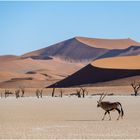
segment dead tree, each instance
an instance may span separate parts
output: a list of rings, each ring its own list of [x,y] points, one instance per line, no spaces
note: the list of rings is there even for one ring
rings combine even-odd
[[[25,92],[25,88],[19,88],[21,89],[21,93],[22,93],[21,97],[24,97]]]
[[[55,89],[55,88],[54,86],[52,93],[52,97],[54,97]]]
[[[60,92],[60,96],[62,99],[63,94],[63,90],[61,88]]]
[[[20,97],[20,90],[19,89],[15,91],[15,95],[17,99]]]
[[[41,89],[40,92],[40,96],[42,99],[43,95],[43,89]]]
[[[5,90],[4,95],[5,93],[5,98],[8,97],[8,96],[13,94],[11,91],[7,90]]]
[[[9,90],[5,90],[4,94],[6,99],[8,91]]]
[[[41,97],[42,99],[42,95],[43,91],[41,88],[41,90],[37,89],[36,91],[36,95],[38,99],[39,98]]]
[[[85,96],[85,91],[87,95],[88,93],[88,92],[85,88],[81,88],[82,92],[83,99]]]
[[[39,98],[39,89],[37,89],[36,92],[36,97]]]
[[[79,90],[77,89],[76,91],[78,98],[81,98],[81,89]]]
[[[132,84],[131,85],[134,91],[134,95],[137,96],[138,94],[138,92],[140,88],[140,82],[136,82],[134,81],[130,83]]]

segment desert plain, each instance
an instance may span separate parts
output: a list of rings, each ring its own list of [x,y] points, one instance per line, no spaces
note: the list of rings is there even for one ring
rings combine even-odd
[[[55,97],[51,97],[51,93],[52,89],[47,90],[46,88],[43,92],[43,98],[37,98],[34,93],[35,93],[35,89],[26,89],[25,97],[20,98],[16,99],[15,96],[3,97],[0,100],[0,138],[3,139],[51,139],[140,139],[140,113],[139,109],[140,105],[140,96],[130,96],[133,91],[130,86],[112,86],[110,87],[104,87],[86,88],[90,92],[83,98],[79,98],[76,96],[70,96],[70,93],[74,92],[76,89],[72,88],[64,89],[63,88],[64,94],[61,98],[59,95],[59,89],[56,89],[55,93]],[[117,121],[118,114],[116,111],[112,111],[111,114],[112,119],[110,122],[107,114],[104,121],[101,120],[103,116],[104,112],[101,108],[97,108],[97,102],[100,96],[94,94],[104,92],[106,91],[109,93],[113,91],[114,95],[108,96],[105,97],[104,101],[118,101],[122,104],[124,112],[124,118]],[[1,89],[1,93],[3,92]]]

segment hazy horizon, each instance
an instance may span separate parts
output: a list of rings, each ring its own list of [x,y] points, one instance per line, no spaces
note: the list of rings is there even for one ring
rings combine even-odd
[[[31,2],[33,1],[27,2],[28,1],[22,2],[8,2],[0,1],[0,31],[1,29],[0,38],[0,44],[1,48],[0,51],[0,55],[11,54],[16,55],[20,55],[25,53],[31,51],[46,47],[61,41],[78,36],[88,37],[95,38],[119,39],[124,38],[130,38],[136,41],[140,42],[139,26],[140,24],[139,15],[140,17],[140,2],[110,2],[96,2],[92,1],[88,2],[71,2],[54,2],[56,1],[50,2],[45,1],[39,2]]]

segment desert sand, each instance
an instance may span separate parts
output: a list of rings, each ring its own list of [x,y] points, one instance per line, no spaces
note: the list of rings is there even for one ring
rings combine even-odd
[[[14,87],[12,88],[21,87],[44,87],[62,79],[83,67],[83,65],[79,63],[70,63],[62,61],[57,59],[45,60],[35,60],[30,58],[24,59],[19,59],[9,60],[9,57],[4,56],[0,58],[0,65],[1,63],[0,72],[0,87],[7,88],[9,88]]]
[[[140,55],[136,56],[129,56],[115,57],[109,58],[99,59],[95,61],[92,62],[92,65],[98,67],[105,68],[109,68],[124,69],[140,69],[140,65],[137,64],[140,62]]]
[[[106,85],[106,87],[108,83],[108,86],[111,85],[111,80],[113,84],[112,85],[130,85],[131,82],[138,79],[139,81],[140,70],[140,66],[139,64],[140,58],[139,54],[138,56],[123,56],[119,57],[105,58],[99,59],[94,61],[82,68],[78,71],[74,73],[68,77],[65,78],[60,81],[57,82],[57,88],[58,87],[68,87],[84,85],[91,85],[93,86],[95,84],[101,86]],[[50,85],[50,87],[54,87],[56,84],[52,84],[54,85]]]
[[[54,139],[58,138],[63,139],[92,139],[96,138],[107,139],[117,139],[115,138],[124,139],[140,139],[140,109],[139,111],[140,103],[140,97],[130,96],[108,96],[103,100],[110,101],[117,101],[121,102],[125,113],[124,118],[117,121],[116,119],[118,115],[117,112],[111,112],[112,120],[108,122],[108,115],[104,121],[101,120],[104,112],[101,108],[97,108],[97,101],[99,98],[99,96],[93,96],[89,95],[84,98],[78,98],[75,96],[70,96],[72,97],[65,96],[61,98],[59,97],[55,97],[53,98],[49,96],[45,96],[41,99],[37,99],[36,97],[27,97],[16,99],[13,97],[4,98],[0,99],[0,139],[23,139],[32,138],[36,139],[37,138],[41,139],[46,138],[50,139],[54,138]]]
[[[140,58],[139,53],[140,55],[140,43],[133,40],[129,38],[125,39],[104,39],[81,37],[76,37],[69,39],[41,49],[26,53],[20,56],[10,55],[6,55],[0,56],[0,88],[16,88],[20,87],[33,88],[39,88],[49,86],[59,81],[67,79],[72,79],[65,83],[73,83],[72,85],[68,84],[61,84],[61,86],[72,86],[84,84],[92,84],[102,82],[110,81],[139,75],[139,73],[134,74],[135,73],[133,70],[133,74],[125,74],[128,73],[123,71],[120,73],[117,69],[140,69],[140,66],[138,65]],[[110,76],[112,78],[103,78],[99,80],[100,72],[101,68],[112,68],[116,69]],[[81,77],[73,77],[74,73]],[[112,73],[112,71],[108,71],[105,75]],[[119,75],[118,77],[113,79],[114,75]],[[102,74],[106,71],[102,69]],[[127,56],[125,57],[119,57],[121,56]],[[96,70],[98,74],[95,74]],[[96,68],[95,67],[99,67],[100,69]],[[82,74],[80,73],[82,70]],[[79,80],[77,83],[77,79]],[[82,82],[86,80],[86,82]],[[119,84],[122,85],[122,83]]]
[[[129,56],[134,55],[132,56],[139,55],[140,53],[140,43],[133,40],[129,38],[125,39],[104,39],[96,38],[78,37],[75,37],[71,38],[44,48],[30,52],[27,53],[21,56],[22,58],[26,58],[41,59],[45,60],[53,58],[58,58],[62,60],[62,61],[84,63],[82,64],[87,64],[94,60],[96,60],[102,58],[112,57],[119,56]]]
[[[139,46],[140,44],[139,42],[134,41],[134,40],[129,38],[123,39],[102,39],[96,38],[80,37],[76,37],[76,39],[83,43],[88,45],[92,47],[100,48],[113,49],[123,49],[133,45],[134,46]]]

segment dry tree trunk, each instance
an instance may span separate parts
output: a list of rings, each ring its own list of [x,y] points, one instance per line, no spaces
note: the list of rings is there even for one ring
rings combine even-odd
[[[21,97],[24,97],[25,92],[25,88],[21,88],[21,93],[22,93]]]
[[[76,90],[76,91],[78,98],[81,98],[81,88],[80,90]]]
[[[62,99],[63,94],[63,90],[61,88],[60,92],[60,96]]]
[[[137,82],[137,84],[134,80],[132,83],[131,81],[131,85],[134,91],[135,96],[139,95],[138,94],[139,89],[140,91],[140,82]]]
[[[41,89],[40,92],[40,96],[42,99],[43,95],[43,89]]]
[[[87,88],[81,88],[82,92],[83,99],[85,96],[85,92],[87,92],[88,93],[86,89]]]
[[[55,88],[54,86],[52,93],[52,97],[54,97],[55,92]]]
[[[20,90],[16,90],[15,93],[16,98],[18,99],[20,97],[19,92],[20,94]]]
[[[36,97],[39,98],[39,89],[37,89],[36,92]]]

